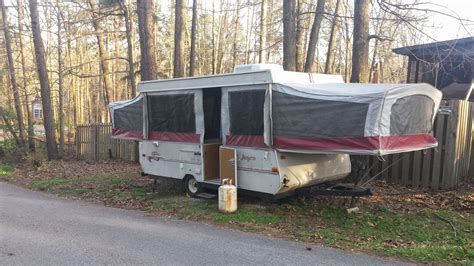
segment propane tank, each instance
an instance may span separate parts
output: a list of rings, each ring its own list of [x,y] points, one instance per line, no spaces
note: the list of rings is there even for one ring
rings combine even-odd
[[[223,185],[220,186],[218,190],[218,205],[219,211],[223,212],[224,213],[232,213],[236,211],[237,209],[237,190],[236,186],[232,185],[229,180],[230,179],[224,179],[223,181]]]

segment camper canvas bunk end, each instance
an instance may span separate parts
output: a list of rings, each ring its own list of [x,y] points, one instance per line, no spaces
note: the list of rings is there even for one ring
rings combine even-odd
[[[436,147],[437,143],[432,134],[432,127],[441,96],[439,91],[427,84],[345,84],[340,76],[289,72],[276,65],[247,65],[235,67],[234,73],[220,75],[140,82],[139,87],[139,96],[134,99],[110,104],[113,127],[113,137],[138,140],[141,165],[145,174],[182,179],[189,194],[196,195],[204,187],[221,185],[221,179],[229,179],[241,190],[279,197],[294,193],[300,189],[314,185],[341,179],[349,175],[351,167],[348,154],[383,155]]]

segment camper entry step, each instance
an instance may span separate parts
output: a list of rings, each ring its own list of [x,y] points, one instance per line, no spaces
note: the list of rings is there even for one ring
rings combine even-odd
[[[196,197],[207,199],[212,199],[217,197],[217,195],[216,194],[204,193],[199,193],[201,194],[197,194]]]

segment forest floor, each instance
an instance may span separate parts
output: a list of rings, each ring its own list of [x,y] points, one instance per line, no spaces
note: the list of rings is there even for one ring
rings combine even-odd
[[[0,161],[0,180],[35,190],[43,191],[64,197],[95,202],[109,206],[128,209],[141,210],[151,215],[164,216],[213,224],[244,231],[257,233],[304,243],[316,243],[348,250],[360,251],[377,255],[402,258],[410,261],[419,262],[457,263],[474,264],[474,183],[465,183],[458,191],[438,192],[424,192],[379,181],[374,181],[371,186],[374,196],[359,199],[357,203],[360,212],[348,214],[346,210],[351,199],[338,197],[292,197],[276,203],[269,203],[257,198],[239,196],[239,210],[233,214],[223,214],[218,212],[216,199],[207,200],[190,198],[185,196],[181,181],[159,180],[157,191],[152,193],[153,182],[150,178],[140,176],[140,165],[117,161],[111,161],[99,163],[88,163],[83,161],[63,160],[48,162],[34,158],[27,158],[13,163]]]

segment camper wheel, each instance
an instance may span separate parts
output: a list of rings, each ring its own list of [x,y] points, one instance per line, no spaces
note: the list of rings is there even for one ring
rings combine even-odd
[[[196,179],[191,175],[187,175],[184,180],[184,185],[186,192],[186,194],[192,197],[194,197],[198,194],[201,193],[202,189]]]

